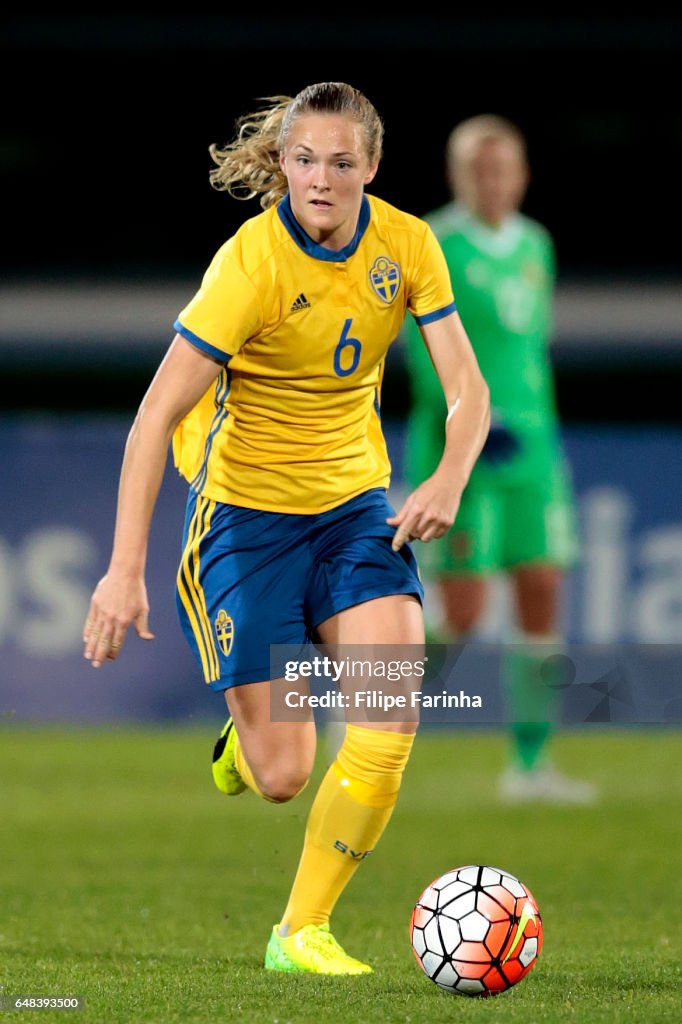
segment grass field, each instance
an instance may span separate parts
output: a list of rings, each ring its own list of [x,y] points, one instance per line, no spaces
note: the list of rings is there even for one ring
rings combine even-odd
[[[261,969],[266,939],[286,900],[315,783],[290,805],[266,805],[248,793],[230,800],[212,787],[208,765],[215,730],[211,723],[201,729],[24,730],[6,725],[0,733],[0,777],[2,788],[0,990],[4,995],[84,995],[87,1008],[66,1019],[111,1024],[139,1022],[253,1022],[257,1024],[490,1021],[657,1023],[682,1020],[682,738],[678,732],[566,732],[555,743],[559,765],[601,784],[601,805],[588,809],[505,809],[495,799],[494,780],[505,750],[502,733],[422,733],[418,738],[395,815],[373,858],[361,866],[335,911],[334,931],[350,952],[373,963],[376,973],[355,980],[275,975]],[[443,994],[418,968],[409,949],[407,927],[413,903],[426,883],[443,871],[468,862],[502,866],[525,880],[537,897],[546,927],[543,954],[527,978],[509,992],[486,1001]],[[64,1021],[65,1011],[2,1012],[0,1021]]]

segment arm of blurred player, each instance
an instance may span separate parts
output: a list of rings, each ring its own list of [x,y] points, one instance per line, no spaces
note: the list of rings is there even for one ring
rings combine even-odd
[[[98,583],[92,597],[83,632],[84,656],[95,667],[116,658],[131,622],[142,639],[154,639],[148,627],[148,603],[144,576],[148,539],[152,516],[165,470],[169,444],[176,426],[199,400],[220,372],[221,364],[206,356],[180,336],[176,334],[139,408],[128,437],[121,469],[112,555],[106,575]]]
[[[457,313],[419,327],[445,394],[448,412],[444,428],[444,451],[435,472],[409,495],[396,515],[386,521],[397,527],[392,546],[397,551],[409,538],[427,541],[445,534],[454,522],[462,492],[485,441],[490,421],[490,404],[488,387],[482,376],[467,334]]]

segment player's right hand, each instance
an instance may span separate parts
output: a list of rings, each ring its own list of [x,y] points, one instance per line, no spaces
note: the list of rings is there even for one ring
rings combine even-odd
[[[149,609],[144,578],[118,576],[111,571],[100,580],[93,594],[83,631],[84,657],[89,660],[94,668],[98,668],[108,660],[115,660],[120,652],[128,627],[133,624],[138,635],[145,640],[153,640],[155,635],[148,628]]]

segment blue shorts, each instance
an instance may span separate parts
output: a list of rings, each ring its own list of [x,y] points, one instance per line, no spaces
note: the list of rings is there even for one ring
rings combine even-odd
[[[334,614],[370,599],[396,594],[412,594],[422,602],[424,594],[413,552],[406,543],[397,553],[390,546],[396,529],[385,522],[394,513],[383,488],[375,488],[327,512],[305,515],[262,511],[216,502],[190,491],[183,536],[183,554],[177,578],[177,603],[183,630],[203,670],[205,680],[215,691],[271,679],[270,645],[301,645],[312,641],[314,629]]]

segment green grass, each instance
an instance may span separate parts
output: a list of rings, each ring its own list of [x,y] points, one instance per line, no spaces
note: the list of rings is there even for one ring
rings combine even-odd
[[[262,1024],[489,1021],[657,1023],[682,1019],[681,953],[682,743],[679,732],[566,732],[555,741],[559,766],[601,784],[600,806],[588,809],[505,808],[496,801],[494,785],[506,748],[502,733],[423,733],[418,737],[395,815],[373,858],[361,866],[334,913],[334,933],[350,952],[374,964],[374,975],[352,979],[272,975],[261,967],[267,935],[286,901],[316,780],[291,805],[266,805],[249,793],[232,800],[213,789],[208,765],[215,729],[210,723],[200,730],[24,730],[6,727],[0,732],[0,785],[2,794],[0,906],[0,989],[4,994],[84,995],[87,1009],[66,1019],[82,1022],[192,1024],[240,1021]],[[539,962],[519,986],[492,1000],[465,999],[444,994],[420,972],[409,949],[407,927],[413,903],[431,878],[452,867],[473,861],[502,866],[525,880],[538,900],[545,924],[545,945]],[[1,1013],[0,1023],[36,1019],[36,1014]],[[40,1024],[64,1020],[65,1012],[41,1011]]]

